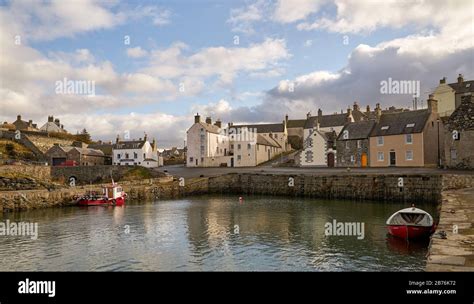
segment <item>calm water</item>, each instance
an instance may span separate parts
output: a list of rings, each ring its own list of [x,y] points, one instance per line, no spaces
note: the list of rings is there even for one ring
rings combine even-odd
[[[242,270],[327,271],[419,271],[424,269],[427,244],[398,242],[386,236],[385,221],[393,212],[407,206],[403,204],[367,202],[333,201],[268,197],[248,197],[241,203],[234,197],[203,196],[189,199],[164,201],[144,204],[129,204],[124,207],[96,207],[82,208],[76,207],[38,210],[0,215],[0,220],[37,222],[39,231],[37,241],[27,236],[0,236],[0,271],[158,271],[162,270],[183,271]],[[339,222],[365,222],[365,238],[359,241],[356,236],[325,236],[324,224],[335,219]],[[423,209],[434,215],[434,206],[418,205]]]

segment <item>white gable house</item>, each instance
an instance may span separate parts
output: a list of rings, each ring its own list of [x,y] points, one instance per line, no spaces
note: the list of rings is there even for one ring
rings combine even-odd
[[[113,147],[113,165],[137,166],[141,166],[149,168],[157,167],[161,165],[161,161],[160,160],[156,142],[154,139],[152,143],[148,142],[145,135],[145,139],[121,141],[117,136],[116,142]]]

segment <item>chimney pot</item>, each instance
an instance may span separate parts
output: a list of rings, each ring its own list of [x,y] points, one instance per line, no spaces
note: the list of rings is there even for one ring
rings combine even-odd
[[[195,123],[200,123],[200,116],[198,112],[195,116]]]
[[[211,117],[206,117],[206,123],[208,124],[212,124],[212,120]]]
[[[318,110],[318,117],[321,117],[322,115],[322,111],[320,107]]]

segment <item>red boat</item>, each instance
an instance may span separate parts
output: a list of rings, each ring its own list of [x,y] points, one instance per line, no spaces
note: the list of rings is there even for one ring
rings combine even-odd
[[[123,190],[122,187],[115,183],[110,184],[112,185],[103,186],[103,193],[99,194],[95,192],[89,191],[88,193],[77,199],[77,204],[81,206],[123,206],[125,203],[125,199],[127,195]]]
[[[414,207],[403,209],[396,212],[392,215],[390,217],[386,222],[388,230],[391,235],[399,238],[408,239],[414,239],[427,238],[433,233],[435,229],[435,225],[432,216],[427,212],[423,210]]]

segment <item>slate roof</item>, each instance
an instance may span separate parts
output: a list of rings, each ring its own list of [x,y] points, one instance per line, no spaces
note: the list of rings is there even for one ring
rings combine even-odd
[[[373,129],[370,135],[371,137],[376,136],[398,135],[403,134],[418,133],[422,132],[427,121],[431,113],[426,109],[422,109],[424,110],[409,111],[387,114],[382,114],[380,120]],[[414,127],[407,127],[408,124],[413,124],[414,122]],[[382,128],[388,126],[388,129],[382,131]]]
[[[279,133],[284,132],[284,124],[282,123],[276,123],[272,124],[263,124],[243,125],[232,125],[231,128],[239,128],[246,127],[249,129],[257,129],[257,133]]]
[[[105,155],[112,155],[113,146],[115,145],[111,144],[103,143],[101,144],[98,143],[94,144],[90,144],[89,143],[88,148],[102,151]]]
[[[268,146],[277,147],[281,147],[276,141],[272,139],[271,141],[267,138],[261,135],[257,135],[257,144]]]
[[[217,126],[212,124],[208,124],[204,122],[200,122],[197,124],[200,124],[204,129],[210,133],[220,134],[219,133],[220,128]]]
[[[449,118],[447,122],[447,126],[450,131],[456,130],[460,131],[469,130],[474,130],[474,101],[472,96],[462,96],[462,100],[460,105],[452,114]]]
[[[474,92],[474,80],[469,80],[471,81],[463,81],[460,85],[458,82],[449,84],[448,85],[455,90],[456,93],[463,93]]]
[[[145,140],[139,141],[141,140],[133,140],[129,141],[120,141],[112,146],[114,150],[125,149],[142,149],[142,148],[146,141]]]
[[[288,120],[287,124],[287,128],[304,128],[304,127],[306,123],[306,119],[301,119],[297,120]]]
[[[314,128],[319,120],[320,128],[334,127],[338,126],[342,126],[346,123],[346,119],[347,113],[343,113],[341,114],[323,115],[320,117],[316,116],[312,116],[307,119],[304,128],[307,129]]]
[[[368,138],[376,123],[374,120],[369,120],[365,121],[361,121],[349,123],[347,123],[341,131],[337,139],[338,140],[347,140],[366,139]],[[343,135],[346,130],[348,131],[348,138],[346,139],[343,138]]]

